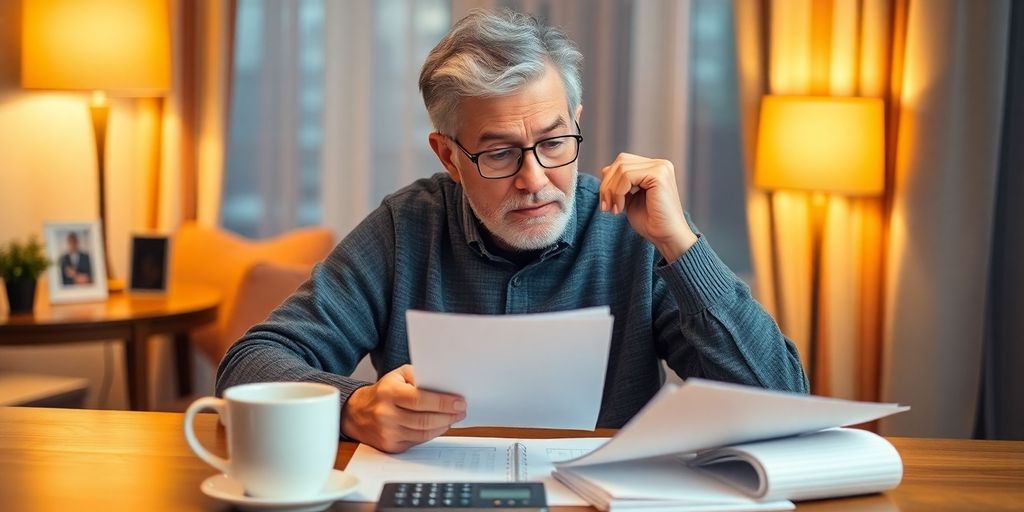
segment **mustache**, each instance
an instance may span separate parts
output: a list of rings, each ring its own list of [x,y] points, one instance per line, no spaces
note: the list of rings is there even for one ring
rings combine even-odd
[[[501,213],[507,213],[511,211],[526,208],[536,207],[551,202],[556,202],[563,210],[565,209],[566,195],[556,187],[549,186],[537,192],[512,196],[503,201],[501,208]]]

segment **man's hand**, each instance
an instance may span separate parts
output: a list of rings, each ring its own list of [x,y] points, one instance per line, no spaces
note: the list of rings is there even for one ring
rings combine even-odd
[[[452,425],[465,417],[466,404],[462,397],[416,389],[412,365],[405,365],[384,375],[377,383],[356,390],[344,405],[341,416],[341,431],[347,436],[386,452],[397,453],[441,435]]]
[[[602,211],[617,214],[625,212],[632,228],[655,246],[668,263],[672,263],[696,242],[697,238],[686,222],[679,196],[672,163],[666,160],[652,159],[621,152],[612,163],[602,169],[602,181],[599,192]]]

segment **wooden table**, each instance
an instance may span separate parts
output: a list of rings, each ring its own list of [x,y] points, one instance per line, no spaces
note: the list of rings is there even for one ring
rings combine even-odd
[[[110,339],[122,340],[125,345],[125,365],[127,377],[130,407],[135,410],[151,410],[149,383],[149,337],[158,334],[176,334],[176,342],[179,386],[190,384],[187,331],[215,320],[220,297],[217,291],[209,288],[179,284],[174,284],[166,295],[145,295],[116,292],[103,302],[49,305],[45,292],[38,294],[33,313],[10,315],[0,311],[0,345],[30,346],[34,345],[91,342]]]
[[[86,510],[133,511],[195,511],[228,510],[227,506],[200,493],[200,483],[216,471],[195,457],[184,441],[182,430],[183,414],[173,413],[12,408],[0,408],[0,509],[16,511]],[[1024,509],[1024,442],[896,438],[892,441],[905,461],[904,483],[892,491],[869,496],[798,503],[799,511],[971,511]],[[224,456],[227,443],[214,415],[199,414],[196,432],[203,445]],[[527,437],[568,437],[570,432],[523,429],[464,429],[452,434]],[[346,442],[340,444],[335,467],[344,468],[357,445]],[[372,511],[374,505],[337,502],[331,510]],[[584,508],[555,508],[560,511],[591,510]],[[607,430],[584,435],[612,435]]]

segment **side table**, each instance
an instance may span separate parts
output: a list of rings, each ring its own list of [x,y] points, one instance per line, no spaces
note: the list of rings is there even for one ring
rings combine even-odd
[[[149,378],[149,339],[151,335],[166,334],[176,335],[178,378],[191,374],[187,370],[191,362],[187,357],[187,333],[192,329],[215,321],[220,300],[219,294],[215,289],[185,284],[172,284],[167,294],[149,295],[114,292],[103,302],[50,305],[43,286],[37,296],[34,311],[28,314],[9,314],[0,310],[0,346],[27,346],[87,342],[113,339],[121,340],[125,347],[125,360],[130,408],[134,410],[151,410]]]

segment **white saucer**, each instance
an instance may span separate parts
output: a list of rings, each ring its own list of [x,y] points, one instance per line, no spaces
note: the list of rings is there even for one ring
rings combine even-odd
[[[299,499],[263,498],[258,498],[247,496],[241,483],[224,474],[220,474],[209,477],[201,485],[202,492],[210,497],[230,503],[243,510],[258,511],[318,512],[327,509],[335,501],[355,490],[358,484],[358,479],[340,470],[332,470],[323,490],[317,495]]]

